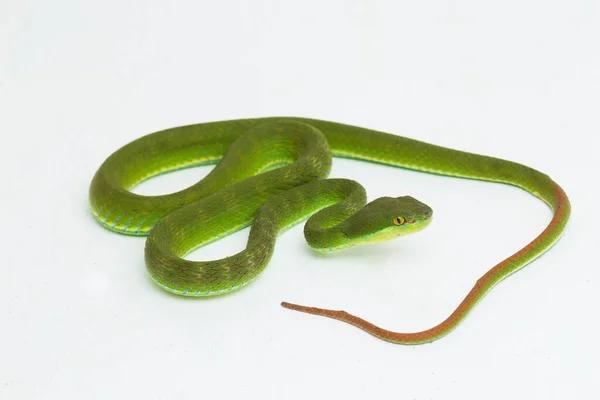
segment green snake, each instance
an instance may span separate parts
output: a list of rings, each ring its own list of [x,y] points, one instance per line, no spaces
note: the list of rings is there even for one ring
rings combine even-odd
[[[94,176],[90,189],[90,204],[96,220],[112,231],[129,235],[148,235],[145,247],[145,261],[152,280],[167,291],[183,296],[212,296],[236,290],[256,279],[269,263],[278,234],[306,219],[304,234],[309,245],[319,251],[334,251],[352,246],[386,240],[424,229],[432,220],[432,209],[410,196],[379,198],[367,204],[365,189],[355,181],[344,179],[327,179],[333,156],[363,160],[435,174],[505,183],[522,188],[546,202],[553,211],[553,218],[543,232],[527,245],[486,272],[449,317],[433,328],[421,332],[403,333],[385,330],[346,312],[282,303],[287,308],[337,319],[356,326],[377,337],[393,343],[416,344],[430,342],[447,334],[459,324],[486,293],[502,280],[546,252],[561,237],[570,215],[570,203],[563,189],[545,174],[524,165],[496,158],[446,148],[378,131],[326,121],[291,117],[273,117],[212,122],[173,128],[149,134],[126,145],[108,157]],[[210,164],[217,164],[204,179],[188,188],[168,195],[145,196],[132,193],[130,189],[148,178],[177,169]],[[191,251],[251,225],[247,247],[239,253],[219,260],[198,262],[183,258]]]

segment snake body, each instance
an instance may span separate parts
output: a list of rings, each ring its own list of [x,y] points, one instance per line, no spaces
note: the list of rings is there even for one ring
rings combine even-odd
[[[146,265],[152,279],[167,291],[186,296],[208,296],[231,292],[251,282],[264,270],[272,255],[277,235],[309,217],[304,229],[308,245],[320,251],[332,251],[356,245],[386,240],[423,229],[431,221],[432,209],[410,196],[381,198],[367,204],[365,189],[356,182],[344,179],[325,179],[330,171],[332,156],[357,159],[436,174],[504,183],[520,187],[547,203],[553,211],[553,218],[545,230],[526,246],[492,268],[478,280],[473,288],[448,318],[433,328],[421,332],[405,333],[388,331],[346,312],[282,303],[287,308],[345,321],[387,341],[404,344],[427,343],[442,337],[458,325],[481,298],[503,279],[526,265],[549,249],[559,238],[566,226],[570,213],[570,204],[563,189],[546,175],[527,166],[505,160],[446,148],[387,133],[327,121],[288,117],[273,117],[212,122],[173,128],[149,134],[126,145],[107,158],[93,178],[90,189],[90,201],[94,217],[106,228],[128,235],[148,235],[145,250]],[[148,178],[177,169],[209,164],[218,164],[205,178],[191,187],[169,195],[145,196],[132,193],[130,189]],[[230,234],[252,224],[246,249],[235,255],[219,260],[198,262],[184,259],[190,251]]]

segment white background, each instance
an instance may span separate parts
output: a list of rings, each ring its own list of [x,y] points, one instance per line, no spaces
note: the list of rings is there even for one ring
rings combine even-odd
[[[600,391],[598,308],[600,301],[598,190],[600,134],[600,9],[597,1],[234,1],[1,1],[0,6],[0,112],[2,205],[0,280],[0,399],[162,399],[185,398],[263,399],[599,399]],[[194,300],[168,295],[148,279],[143,260],[144,240],[110,233],[92,220],[86,193],[94,172],[111,152],[143,134],[179,125],[217,120],[278,115],[313,117],[369,127],[446,146],[514,160],[544,171],[563,186],[574,206],[571,222],[561,241],[549,253],[496,287],[454,332],[431,345],[403,346],[386,343],[341,322],[288,311],[279,306],[280,300],[347,310],[391,330],[414,331],[429,328],[445,318],[486,270],[530,241],[550,221],[550,209],[526,192],[508,186],[441,177],[336,158],[331,176],[353,178],[365,184],[370,197],[411,194],[435,208],[435,218],[428,230],[404,239],[323,257],[310,252],[299,226],[281,236],[271,263],[260,278],[243,290],[223,297]],[[141,193],[163,193],[186,187],[209,170],[200,168],[157,178],[136,189]],[[235,253],[245,246],[247,230],[193,253],[193,259],[212,259]]]

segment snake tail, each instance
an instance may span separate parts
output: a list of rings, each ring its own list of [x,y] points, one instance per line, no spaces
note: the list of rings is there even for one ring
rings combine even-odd
[[[361,329],[380,339],[397,344],[406,344],[411,345],[428,343],[436,340],[450,333],[467,315],[482,298],[499,282],[534,260],[541,255],[557,242],[565,228],[570,212],[570,203],[565,193],[559,185],[552,183],[553,192],[551,196],[542,198],[548,203],[552,205],[554,212],[553,218],[549,224],[534,240],[517,252],[496,265],[480,277],[467,295],[444,321],[429,329],[418,332],[405,333],[386,330],[343,310],[334,310],[305,306],[282,301],[281,306],[289,309],[330,318],[345,322]]]

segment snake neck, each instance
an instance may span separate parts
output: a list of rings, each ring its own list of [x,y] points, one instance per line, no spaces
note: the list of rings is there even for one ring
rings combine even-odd
[[[275,197],[261,207],[254,220],[249,239],[249,247],[264,240],[259,232],[271,232],[274,237],[295,225],[309,218],[304,227],[304,234],[308,244],[314,249],[320,251],[332,251],[351,246],[354,244],[348,237],[344,229],[344,222],[365,206],[366,202],[366,191],[360,184],[354,181],[345,179],[328,179],[314,181],[290,190]]]

